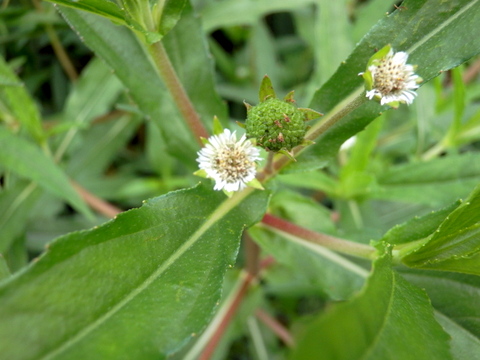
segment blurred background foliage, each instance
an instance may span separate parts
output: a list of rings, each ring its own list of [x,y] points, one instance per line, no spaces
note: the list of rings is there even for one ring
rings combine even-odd
[[[305,174],[288,174],[280,176],[274,183],[277,190],[270,207],[272,212],[314,230],[366,243],[379,238],[390,228],[416,215],[423,215],[447,206],[459,198],[465,197],[480,180],[480,61],[477,56],[458,68],[443,74],[421,87],[412,106],[385,112],[354,139],[343,146],[337,158],[324,169]],[[90,193],[122,210],[140,206],[142,200],[196,184],[198,180],[191,174],[194,170],[162,150],[164,145],[158,129],[137,110],[130,97],[110,69],[87,48],[50,3],[33,0],[4,0],[0,6],[0,54],[18,80],[14,80],[2,66],[0,77],[1,88],[23,87],[41,115],[44,137],[37,143],[48,142],[53,157],[69,177]],[[200,17],[214,64],[217,90],[228,107],[231,126],[244,121],[246,113],[244,101],[255,105],[261,79],[267,73],[281,97],[293,89],[299,106],[308,106],[314,93],[335,71],[365,33],[381,18],[399,6],[395,1],[377,0],[195,0],[191,2]],[[108,216],[82,213],[51,193],[35,188],[20,177],[0,168],[2,190],[0,194],[0,249],[13,273],[41,252],[47,242],[60,235],[102,223]],[[287,323],[293,318],[312,313],[323,307],[328,299],[342,299],[361,287],[363,280],[354,276],[344,281],[345,287],[328,294],[321,290],[315,270],[321,264],[317,258],[299,260],[293,248],[280,255],[288,265],[276,265],[267,271],[262,285],[267,295],[262,297],[254,290],[243,306],[253,308],[260,302]],[[255,344],[244,330],[246,326],[233,323],[215,358],[225,358],[227,354],[249,354]],[[0,104],[0,121],[13,130],[18,125],[3,95]],[[283,350],[270,333],[259,328],[271,349]],[[33,135],[22,130],[22,135],[31,142]],[[290,272],[292,266],[301,267],[304,271]],[[253,331],[258,324],[246,324]],[[236,322],[243,323],[242,316],[238,316]]]

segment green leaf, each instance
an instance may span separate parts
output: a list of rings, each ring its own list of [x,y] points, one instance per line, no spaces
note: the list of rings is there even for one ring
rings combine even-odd
[[[459,206],[454,211],[448,215],[438,228],[422,246],[404,257],[403,262],[408,266],[444,270],[452,270],[465,272],[480,275],[480,266],[477,260],[480,258],[480,186],[477,186],[470,196]]]
[[[470,360],[475,358],[480,352],[480,339],[474,336],[452,320],[440,313],[436,312],[435,316],[437,320],[444,329],[451,337],[451,343],[450,341],[452,357],[456,360]]]
[[[186,0],[168,0],[164,3],[163,7],[160,22],[160,26],[159,33],[164,37],[177,23],[180,20],[182,12],[187,2]]]
[[[229,0],[218,2],[209,2],[202,11],[203,25],[204,31],[208,33],[213,31],[221,27],[225,27],[239,25],[252,25],[266,14],[296,9],[299,7],[314,3],[316,0],[297,0],[293,2],[290,0],[278,0],[274,1],[268,0],[246,1]]]
[[[11,274],[5,259],[1,253],[0,254],[0,282],[5,279],[8,278]]]
[[[166,142],[166,151],[193,167],[196,166],[195,158],[198,145],[180,114],[157,71],[146,49],[129,29],[116,26],[106,20],[93,15],[62,7],[62,13],[71,25],[80,35],[87,45],[113,69],[140,108],[161,130]],[[211,61],[208,57],[200,28],[199,20],[193,14],[191,7],[187,4],[178,25],[163,40],[166,49],[181,81],[207,128],[211,127],[213,115],[217,115],[221,120],[226,118],[226,108],[214,89]],[[137,69],[133,77],[132,69]]]
[[[3,356],[11,360],[39,358],[47,359],[160,359],[177,350],[204,328],[218,303],[226,268],[233,266],[238,251],[240,236],[244,228],[260,220],[266,210],[269,194],[265,191],[243,193],[228,199],[221,193],[202,186],[175,192],[147,201],[141,208],[122,213],[114,220],[94,229],[65,235],[52,243],[47,252],[27,270],[0,287],[0,342]]]
[[[3,127],[0,127],[0,158],[0,163],[5,169],[25,178],[30,179],[46,190],[62,198],[68,202],[79,211],[87,216],[91,216],[91,212],[72,186],[64,173],[54,162],[51,158],[47,156],[37,147],[28,141],[13,134]]]
[[[0,57],[0,74],[3,83],[0,87],[0,115],[3,111],[7,111],[11,117],[24,127],[37,142],[41,142],[44,138],[44,132],[42,128],[40,114],[33,100],[25,89],[24,84],[20,82],[20,81],[2,57]],[[5,85],[5,81],[11,84],[9,85]],[[8,117],[3,114],[3,118]]]
[[[7,250],[15,238],[25,231],[25,227],[30,211],[37,201],[41,192],[34,183],[19,182],[14,186],[7,189],[3,189],[0,193],[0,227],[1,231],[0,244],[0,253],[1,253]]]
[[[423,216],[416,216],[413,218],[402,224],[397,225],[390,229],[380,240],[381,241],[397,245],[423,239],[431,235],[439,226],[451,212],[459,206],[461,202],[457,201],[451,205]]]
[[[436,318],[452,338],[451,343],[451,350],[455,359],[462,360],[469,360],[475,358],[480,351],[480,312],[477,305],[480,300],[480,277],[476,276],[454,273],[408,269],[404,273],[407,279],[418,286],[426,290],[436,311]]]
[[[349,5],[348,0],[335,1],[317,1],[318,6],[316,12],[317,19],[314,30],[313,37],[316,40],[314,46],[316,66],[313,74],[317,88],[332,76],[337,68],[347,57],[351,51],[354,45],[351,38],[351,22],[348,9]],[[329,57],[324,55],[329,53]]]
[[[448,336],[434,318],[433,310],[425,293],[405,280],[391,268],[391,260],[388,254],[374,262],[374,272],[360,295],[348,302],[334,305],[326,313],[315,319],[299,337],[297,346],[290,359],[324,359],[347,360],[370,359],[387,360],[415,358],[419,360],[442,359],[451,359],[448,342]]]
[[[357,75],[364,71],[369,60],[376,50],[390,43],[395,51],[407,51],[410,55],[408,63],[418,65],[417,72],[426,82],[442,72],[457,66],[480,52],[480,37],[470,36],[480,27],[480,0],[455,0],[444,2],[437,0],[408,0],[403,3],[402,7],[378,22],[357,46],[345,62],[341,64],[337,71],[315,95],[309,107],[327,114],[335,108],[334,112],[344,107],[362,94],[363,88],[363,79]],[[298,158],[296,163],[291,163],[288,170],[295,171],[321,167],[325,161],[333,158],[343,142],[363,129],[385,109],[373,101],[367,101],[315,140],[316,144],[308,147]]]
[[[71,0],[46,0],[52,3],[88,12],[99,15],[108,19],[118,24],[127,25],[125,21],[125,13],[115,2],[102,0],[83,0],[79,1]]]
[[[276,96],[272,83],[270,79],[267,75],[265,75],[262,80],[259,91],[259,100],[260,102],[264,102],[268,98],[276,98]]]
[[[425,162],[415,162],[393,166],[388,170],[380,174],[377,179],[379,187],[371,195],[372,198],[405,202],[427,204],[433,207],[443,206],[460,198],[467,196],[473,187],[479,183],[480,179],[480,156],[476,153],[466,153],[458,155],[452,155],[445,157],[438,158]]]

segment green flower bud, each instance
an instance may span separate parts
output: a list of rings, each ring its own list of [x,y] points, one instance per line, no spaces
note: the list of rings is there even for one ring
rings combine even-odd
[[[294,147],[302,144],[306,131],[306,126],[305,122],[307,119],[304,112],[290,102],[280,100],[276,98],[270,98],[255,106],[249,108],[247,113],[246,128],[246,133],[248,138],[255,138],[258,146],[265,148],[267,150],[277,152],[283,149],[289,151]]]

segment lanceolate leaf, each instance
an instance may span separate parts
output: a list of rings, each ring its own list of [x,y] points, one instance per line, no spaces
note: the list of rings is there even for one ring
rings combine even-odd
[[[107,18],[119,24],[126,24],[125,19],[125,13],[115,2],[102,0],[83,0],[79,1],[65,0],[46,0],[60,5],[61,5],[93,13]]]
[[[405,280],[391,268],[390,258],[388,254],[375,262],[373,273],[362,293],[351,301],[334,306],[327,313],[313,321],[307,328],[304,336],[300,336],[297,348],[291,358],[306,360],[310,359],[341,360],[375,359],[382,360],[407,359],[414,358],[418,360],[443,359],[451,359],[448,342],[449,337],[435,320],[433,310],[425,293]]]
[[[53,242],[47,252],[27,270],[0,286],[0,345],[3,357],[10,359],[161,359],[180,347],[204,328],[218,302],[226,269],[234,264],[242,230],[261,219],[267,207],[268,193],[263,191],[227,198],[222,192],[215,192],[209,187],[199,187],[175,192],[148,201],[140,208],[121,214],[114,220],[94,229],[66,235]]]
[[[378,50],[389,44],[397,51],[407,51],[410,55],[408,63],[418,65],[417,72],[426,82],[440,73],[457,66],[480,52],[480,37],[471,36],[472,33],[476,33],[480,25],[480,0],[455,0],[444,2],[437,0],[407,0],[393,13],[380,21],[362,40],[353,52],[337,71],[315,95],[309,107],[326,114],[337,106],[343,107],[361,94],[364,87],[362,78],[357,75],[364,71],[370,57]],[[321,166],[335,155],[340,145],[351,136],[362,130],[386,108],[372,101],[368,101],[343,119],[316,140],[316,144],[311,146],[297,158],[297,162],[291,165],[291,169],[309,169]]]
[[[128,28],[116,26],[107,20],[91,14],[63,7],[61,11],[69,23],[80,35],[87,45],[113,69],[140,108],[161,130],[167,145],[165,151],[193,166],[198,148],[196,141],[182,118],[144,46]],[[210,128],[214,114],[222,120],[226,119],[226,109],[214,89],[211,64],[207,56],[205,44],[202,38],[199,21],[194,15],[191,6],[187,4],[182,14],[182,18],[179,23],[163,40],[165,46],[180,79],[206,126]]]
[[[88,208],[69,182],[66,176],[50,157],[46,156],[40,149],[21,137],[15,135],[3,127],[0,127],[0,165],[6,169],[18,175],[36,182],[39,186],[64,199],[81,212],[85,214],[91,214]]]
[[[417,162],[393,166],[388,170],[378,175],[378,181],[379,185],[373,193],[369,194],[372,198],[405,202],[427,204],[433,206],[443,206],[459,198],[465,198],[480,181],[480,156],[475,153],[463,153],[465,154],[453,155],[442,157],[425,162]]]
[[[0,109],[3,108],[9,112],[9,116],[13,117],[17,121],[26,129],[35,140],[42,141],[44,136],[43,130],[41,124],[40,115],[33,100],[25,89],[24,84],[22,84],[14,73],[9,67],[2,57],[0,57],[0,76],[4,82],[9,82],[10,84],[0,86]],[[1,116],[5,118],[7,116]]]
[[[461,271],[480,275],[480,266],[478,262],[480,251],[480,221],[478,217],[480,210],[480,186],[477,187],[470,196],[457,208],[447,216],[430,238],[423,246],[409,254],[403,258],[404,263],[410,266],[417,267]]]
[[[1,231],[0,244],[0,253],[4,253],[9,247],[12,241],[25,230],[25,225],[31,210],[37,201],[41,191],[36,184],[25,182],[18,182],[15,186],[5,189],[0,192],[0,227]]]
[[[459,206],[461,202],[458,201],[449,206],[439,210],[420,217],[417,216],[402,224],[397,225],[392,228],[385,234],[381,240],[394,245],[402,244],[426,238],[432,234],[451,212]]]
[[[175,26],[181,17],[182,11],[187,1],[188,0],[167,0],[164,5],[160,22],[160,26],[159,33],[164,36]]]

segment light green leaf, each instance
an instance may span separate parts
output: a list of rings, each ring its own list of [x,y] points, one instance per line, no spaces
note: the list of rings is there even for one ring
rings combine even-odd
[[[309,107],[324,113],[326,118],[331,110],[338,111],[363,94],[363,79],[357,75],[364,71],[368,61],[375,51],[390,43],[395,51],[407,51],[410,55],[408,63],[418,65],[417,72],[426,82],[442,72],[457,66],[480,52],[480,38],[472,35],[480,25],[480,0],[455,0],[444,2],[437,0],[407,0],[401,5],[408,10],[400,9],[378,22],[362,40],[344,63],[339,67],[337,71],[315,95]],[[388,107],[382,107],[373,101],[367,101],[315,140],[316,144],[309,147],[297,158],[297,162],[291,164],[288,170],[293,171],[317,168],[334,157],[343,142],[361,130]]]
[[[15,135],[3,127],[0,127],[0,158],[0,165],[7,170],[38,183],[39,186],[69,202],[75,209],[90,217],[91,212],[72,186],[64,173],[54,162],[51,158],[47,156],[37,147],[28,141],[20,137]]]
[[[66,101],[63,113],[61,117],[64,123],[72,122],[73,124],[63,137],[54,156],[59,161],[66,152],[73,157],[78,156],[79,149],[83,153],[85,148],[92,150],[79,141],[76,147],[71,145],[74,137],[78,135],[79,130],[87,125],[97,117],[103,115],[109,111],[123,88],[122,84],[118,80],[112,73],[111,69],[101,59],[93,58],[82,72],[81,76],[75,84]],[[100,152],[97,156],[102,156]]]
[[[203,26],[205,32],[211,32],[221,27],[225,27],[239,25],[251,25],[257,22],[263,16],[270,13],[293,10],[301,6],[314,3],[316,0],[297,0],[293,2],[290,0],[277,0],[275,1],[267,0],[247,1],[230,0],[218,2],[211,2],[202,10]]]
[[[80,0],[82,1],[74,0],[46,0],[52,3],[77,9],[85,11],[102,16],[118,24],[127,25],[125,21],[125,13],[116,3],[112,1],[98,0]]]
[[[41,120],[39,112],[33,100],[25,89],[24,84],[20,82],[20,81],[2,57],[0,57],[0,74],[3,83],[0,87],[0,114],[4,111],[8,113],[10,117],[24,127],[36,141],[41,142],[44,138],[44,132],[42,128]],[[4,115],[3,118],[8,117]]]
[[[350,152],[348,160],[341,169],[340,177],[342,180],[347,178],[358,172],[364,172],[367,168],[369,162],[371,158],[371,155],[377,143],[377,138],[383,126],[383,117],[377,119],[366,127],[366,129],[357,135],[355,139],[355,142]]]
[[[162,11],[160,22],[160,26],[159,33],[164,36],[175,26],[180,19],[183,10],[187,1],[185,0],[167,0],[164,4]]]
[[[221,193],[202,186],[175,192],[147,201],[141,208],[122,213],[114,220],[91,230],[68,234],[53,242],[46,253],[27,270],[0,286],[0,342],[3,356],[11,360],[28,359],[160,359],[177,350],[205,327],[219,301],[223,279],[227,268],[234,265],[243,229],[260,220],[265,212],[269,195],[267,191],[259,191],[247,196],[248,192],[228,199]]]
[[[343,360],[374,359],[383,360],[410,359],[413,355],[416,360],[445,359],[452,359],[449,351],[448,336],[434,318],[433,310],[425,293],[405,280],[391,268],[390,256],[386,255],[375,261],[373,272],[361,294],[350,301],[332,306],[327,312],[314,320],[299,337],[297,346],[290,359],[307,359]]]
[[[348,8],[350,5],[348,0],[335,1],[316,1],[317,5],[316,14],[317,19],[315,25],[313,36],[315,40],[314,46],[316,66],[313,76],[317,88],[332,76],[342,61],[344,61],[350,53],[354,45],[351,38],[351,26]],[[329,56],[324,55],[329,54]]]
[[[21,234],[25,229],[26,222],[28,218],[30,211],[37,201],[41,192],[34,183],[20,182],[8,189],[3,189],[0,193],[0,227],[1,231],[0,244],[0,253],[6,251],[15,238]]]
[[[0,254],[0,282],[5,279],[8,278],[11,274],[5,259],[1,253]]]

